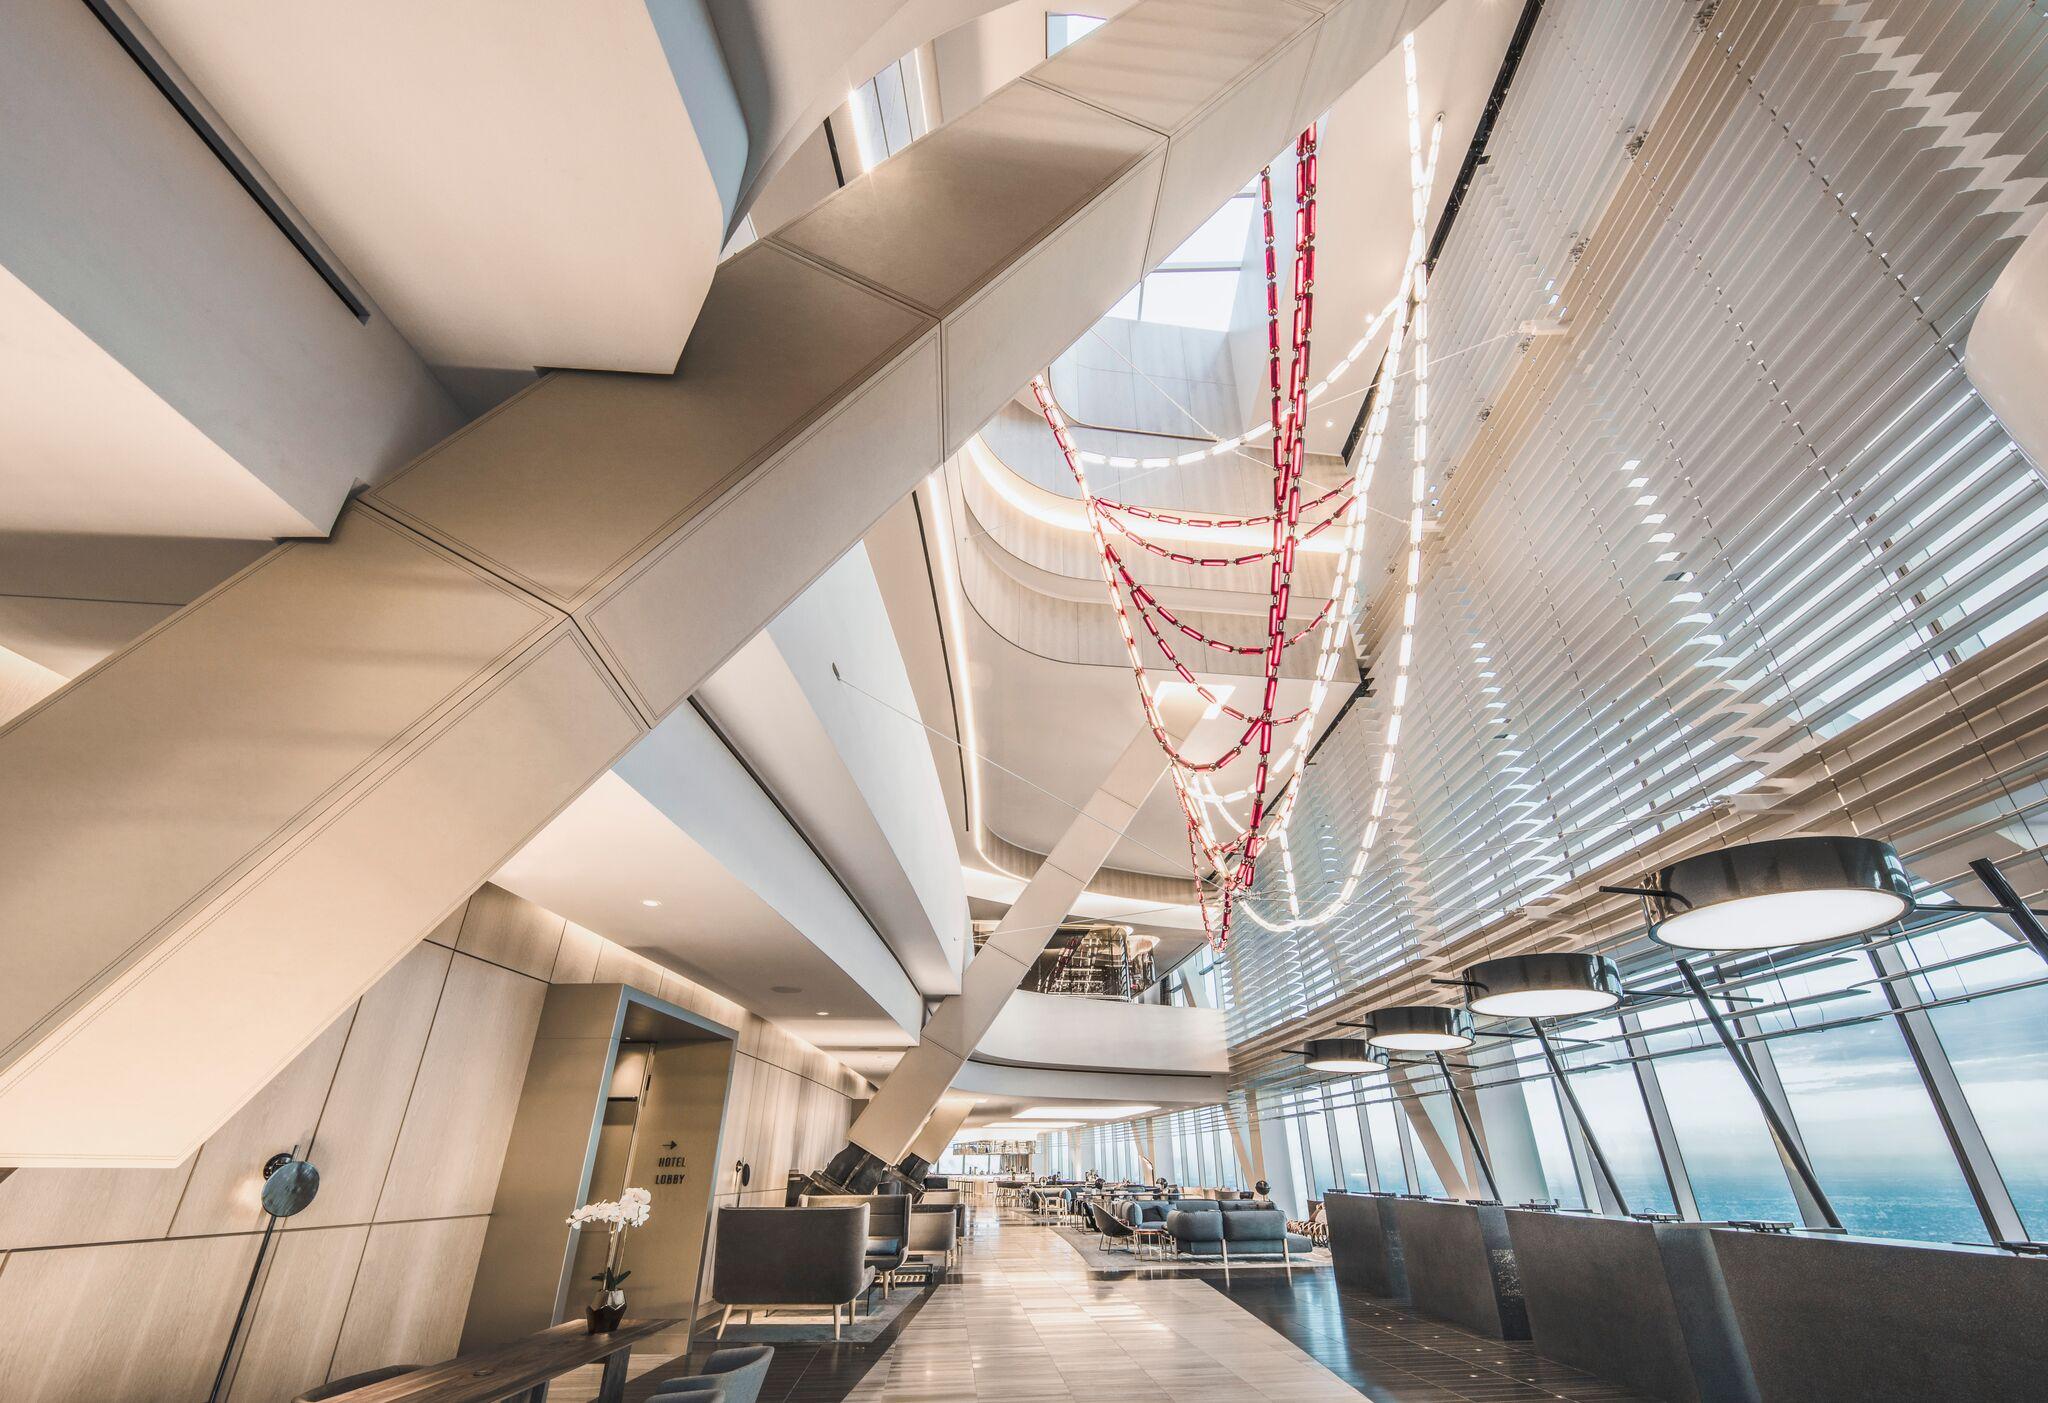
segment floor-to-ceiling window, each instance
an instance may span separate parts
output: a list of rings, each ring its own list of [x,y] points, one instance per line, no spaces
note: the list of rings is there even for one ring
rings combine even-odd
[[[1576,1208],[1587,1206],[1555,1082],[1548,1076],[1539,1046],[1532,1040],[1520,1040],[1513,1045],[1515,1054],[1514,1073],[1522,1079],[1519,1087],[1525,1103],[1548,1195],[1562,1206]]]
[[[1410,1187],[1402,1144],[1402,1131],[1394,1106],[1388,1099],[1371,1101],[1366,1107],[1366,1121],[1379,1173],[1382,1192],[1409,1193]]]
[[[1983,920],[1971,920],[1946,930],[1914,937],[1902,949],[1919,973],[1908,986],[1918,1000],[1967,997],[2002,988],[2008,990],[1933,1009],[1930,1020],[2029,1236],[2048,1239],[2048,988],[2036,982],[2048,977],[2040,959]]]
[[[1655,1055],[1654,1069],[1677,1141],[1676,1147],[1701,1217],[1709,1220],[1802,1221],[1765,1121],[1742,1077],[1717,1041],[1710,1049],[1699,1009],[1689,1001],[1675,1001],[1646,1008],[1636,1015],[1643,1047]]]
[[[1352,1192],[1363,1193],[1374,1188],[1361,1108],[1355,1103],[1363,1091],[1360,1082],[1345,1083],[1329,1114],[1336,1140],[1338,1185]]]

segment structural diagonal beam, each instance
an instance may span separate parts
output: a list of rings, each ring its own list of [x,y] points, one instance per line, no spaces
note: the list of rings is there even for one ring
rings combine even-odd
[[[556,373],[461,432],[349,508],[330,541],[282,547],[0,732],[8,804],[0,814],[0,1164],[170,1165],[179,1162],[457,903],[857,539],[875,521],[1440,1],[1146,0],[722,268],[673,376]]]

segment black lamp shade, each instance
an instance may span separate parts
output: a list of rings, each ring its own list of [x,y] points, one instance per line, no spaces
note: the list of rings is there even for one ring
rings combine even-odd
[[[1438,1005],[1385,1006],[1366,1014],[1366,1020],[1370,1027],[1368,1039],[1375,1047],[1401,1051],[1450,1051],[1469,1047],[1474,1041],[1472,1014],[1464,1009]]]
[[[1309,1070],[1333,1073],[1359,1073],[1383,1070],[1387,1063],[1387,1054],[1359,1038],[1328,1038],[1308,1041],[1304,1049],[1305,1065]]]
[[[1464,971],[1468,1005],[1476,1013],[1505,1017],[1551,1018],[1583,1014],[1615,1007],[1622,997],[1621,978],[1613,961],[1604,956],[1571,952],[1547,952],[1504,957],[1476,963]]]
[[[1818,836],[1780,839],[1744,844],[1682,860],[1659,871],[1655,885],[1660,894],[1648,898],[1654,938],[1669,946],[1703,950],[1751,950],[1815,944],[1878,929],[1893,923],[1913,908],[1911,883],[1894,849],[1887,843],[1862,837]]]

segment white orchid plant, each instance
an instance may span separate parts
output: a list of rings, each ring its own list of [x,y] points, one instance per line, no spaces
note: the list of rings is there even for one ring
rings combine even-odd
[[[575,1230],[603,1227],[609,1234],[606,1263],[602,1272],[592,1277],[606,1294],[616,1291],[631,1272],[622,1269],[624,1243],[627,1232],[646,1223],[651,1215],[651,1193],[644,1188],[626,1187],[618,1199],[595,1201],[576,1209],[566,1221]]]

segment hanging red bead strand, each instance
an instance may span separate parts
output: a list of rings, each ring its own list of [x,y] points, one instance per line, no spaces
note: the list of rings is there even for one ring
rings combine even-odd
[[[1318,163],[1313,125],[1298,136],[1295,154],[1295,204],[1285,371],[1282,367],[1279,261],[1269,168],[1258,180],[1265,269],[1272,482],[1271,511],[1239,519],[1164,513],[1098,497],[1091,492],[1073,442],[1043,376],[1033,382],[1035,397],[1082,495],[1103,567],[1104,577],[1150,728],[1169,758],[1174,787],[1186,822],[1192,864],[1213,874],[1213,892],[1200,898],[1205,931],[1218,949],[1228,940],[1235,897],[1253,882],[1267,818],[1274,729],[1303,719],[1307,709],[1276,715],[1282,661],[1288,649],[1327,620],[1335,601],[1325,601],[1308,625],[1290,633],[1288,619],[1299,543],[1343,520],[1351,505],[1351,479],[1305,503],[1302,496],[1314,298]],[[1264,643],[1244,646],[1220,640],[1184,621],[1133,575],[1103,528],[1107,527],[1150,553],[1186,566],[1222,569],[1268,562],[1268,607]],[[1246,727],[1236,742],[1213,760],[1197,761],[1181,751],[1164,727],[1131,621],[1133,611],[1177,677],[1210,704]],[[1184,664],[1159,624],[1161,618],[1173,630],[1215,652],[1262,657],[1262,691],[1256,712],[1228,706]],[[1257,756],[1249,821],[1237,839],[1221,844],[1212,838],[1192,776],[1222,770],[1249,750]],[[1117,514],[1172,526],[1219,529],[1271,528],[1271,545],[1248,553],[1203,556],[1167,549],[1131,529]],[[1337,509],[1303,530],[1303,516],[1342,495]]]

